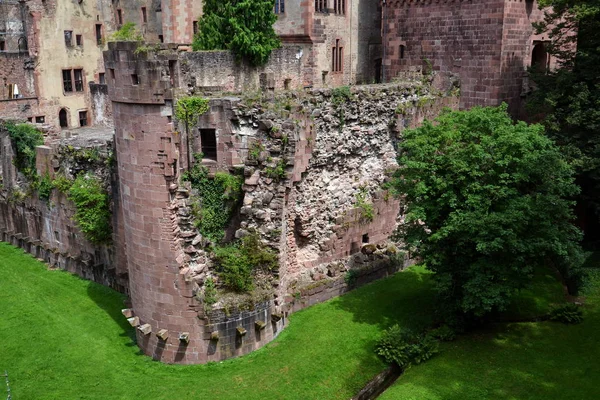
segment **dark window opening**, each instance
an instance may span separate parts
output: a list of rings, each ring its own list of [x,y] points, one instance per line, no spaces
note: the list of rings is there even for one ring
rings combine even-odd
[[[81,127],[87,126],[88,125],[87,118],[87,111],[80,111],[79,114],[79,122]]]
[[[62,71],[63,79],[63,86],[64,92],[72,92],[73,90],[71,72],[71,70],[64,70]]]
[[[399,57],[400,59],[404,59],[405,55],[405,47],[404,45],[400,45],[399,48]]]
[[[59,123],[61,128],[67,128],[68,126],[67,113],[65,109],[64,108],[59,111]]]
[[[99,84],[104,84],[102,85],[106,84],[105,75],[105,73],[99,73]]]
[[[139,76],[136,74],[131,74],[132,84],[133,85],[139,85],[140,83]]]
[[[84,91],[83,86],[83,70],[81,69],[75,69],[74,71],[74,75],[75,91],[80,92]]]
[[[533,46],[531,64],[532,68],[539,72],[546,72],[549,68],[549,62],[550,60],[549,55],[546,49],[546,44],[543,42],[539,42]]]
[[[201,150],[203,154],[205,159],[217,160],[217,148],[216,133],[215,129],[200,129],[201,145]]]
[[[195,36],[198,32],[198,21],[193,21],[193,33]]]
[[[124,24],[123,23],[123,18],[122,11],[121,9],[117,9],[117,23],[120,25]]]
[[[343,68],[343,48],[340,44],[340,40],[338,38],[336,41],[335,47],[332,48],[332,72],[342,72]]]
[[[2,38],[0,38],[0,51],[5,51],[6,49],[5,40]]]
[[[65,44],[67,47],[71,47],[72,45],[72,35],[73,33],[74,32],[65,30],[64,33]]]
[[[167,116],[167,119],[168,123],[172,123],[172,116]]]
[[[141,7],[142,19],[142,23],[147,23],[147,14],[146,7]]]
[[[369,237],[368,233],[362,235],[362,243],[369,243]]]
[[[96,24],[96,37],[97,45],[102,45],[103,40],[102,35],[102,24]]]
[[[83,46],[83,40],[82,35],[76,35],[76,45],[79,46]]]
[[[169,66],[170,82],[171,86],[176,86],[177,79],[176,72],[177,61],[173,60],[169,60]]]
[[[381,83],[382,81],[382,59],[380,58],[375,60],[375,83]]]
[[[344,15],[345,13],[345,0],[334,0],[334,13],[340,15]]]
[[[115,70],[113,69],[109,69],[110,75],[112,80],[114,81],[115,79]]]
[[[327,0],[315,0],[315,12],[320,13],[327,13]]]
[[[164,41],[163,35],[158,35],[159,42],[161,43],[165,42]]]
[[[289,90],[290,88],[291,78],[290,80],[289,78],[284,80],[284,88],[285,90]]]
[[[35,118],[35,122],[38,123],[45,123],[45,116],[36,116]]]
[[[33,121],[33,117],[29,117],[27,118],[28,122],[32,122]]]
[[[285,12],[285,0],[275,0],[275,4],[274,13],[277,14],[284,14]]]

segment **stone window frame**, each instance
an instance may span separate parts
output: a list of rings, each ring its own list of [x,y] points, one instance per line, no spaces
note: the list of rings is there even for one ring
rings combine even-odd
[[[65,46],[68,48],[73,47],[73,31],[71,30],[64,30],[64,38]]]
[[[328,0],[315,0],[315,13],[327,14],[329,13],[328,4]]]
[[[117,8],[119,9],[116,9],[116,20],[117,24],[119,27],[123,25],[123,12],[121,8]]]
[[[83,47],[83,35],[81,34],[77,34],[75,35],[76,41],[76,46],[81,47]]]
[[[274,13],[278,15],[285,15],[285,0],[275,0]]]
[[[82,127],[89,126],[89,114],[87,109],[81,109],[83,110],[78,110],[79,123],[79,127]],[[82,125],[82,121],[84,122]]]
[[[103,36],[103,24],[99,23],[101,24],[96,23],[95,26],[96,43],[98,46],[102,46],[104,41]]]
[[[63,68],[61,71],[62,75],[63,89],[63,95],[66,95],[85,92],[85,76],[84,71],[82,67],[75,67],[73,68]],[[76,74],[78,78],[82,79],[76,79]],[[77,73],[75,71],[81,71]],[[65,73],[68,71],[66,75]]]
[[[333,0],[334,6],[334,14],[336,15],[345,16],[346,12],[346,0]]]
[[[146,7],[142,7],[140,8],[141,16],[141,25],[143,25],[147,24],[148,20],[147,15],[147,9]]]
[[[336,38],[332,47],[331,58],[331,72],[336,74],[343,73],[344,69],[344,41],[340,38]]]

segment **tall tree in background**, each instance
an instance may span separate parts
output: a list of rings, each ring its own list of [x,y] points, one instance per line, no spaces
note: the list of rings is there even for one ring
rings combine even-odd
[[[193,43],[193,50],[221,50],[228,49],[234,52],[239,59],[243,59],[254,65],[261,65],[267,62],[272,50],[280,47],[280,41],[273,28],[275,22],[277,18],[274,12],[274,0],[204,0],[203,14],[199,22],[199,29]]]
[[[597,221],[600,214],[600,29],[600,0],[539,0],[540,7],[552,7],[546,11],[545,20],[536,26],[538,33],[548,33],[552,42],[547,51],[559,61],[559,68],[554,71],[532,71],[532,78],[537,87],[531,97],[530,105],[538,112],[545,114],[544,124],[548,135],[556,141],[576,168],[578,174],[577,182],[582,188],[578,201],[580,208]]]

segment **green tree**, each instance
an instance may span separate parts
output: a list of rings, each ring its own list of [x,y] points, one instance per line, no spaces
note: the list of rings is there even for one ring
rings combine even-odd
[[[426,121],[421,128],[405,131],[398,159],[400,166],[392,181],[392,186],[397,193],[406,196],[405,222],[398,231],[407,244],[435,275],[443,310],[449,315],[460,315],[469,319],[482,317],[491,312],[504,309],[513,293],[528,284],[535,266],[553,264],[575,285],[577,277],[576,268],[580,263],[579,232],[572,224],[571,201],[566,199],[579,191],[573,180],[573,170],[550,139],[544,136],[542,125],[528,125],[523,122],[513,123],[506,111],[506,104],[496,108],[474,108],[470,111],[446,112],[438,117],[435,124]]]
[[[274,7],[274,0],[205,0],[203,7],[203,14],[199,21],[199,29],[193,41],[193,50],[223,50],[228,49],[234,52],[239,59],[244,59],[254,65],[261,65],[266,63],[272,50],[280,46],[280,41],[273,28],[275,22],[277,18],[273,11]]]
[[[537,87],[530,98],[530,109],[545,116],[543,121],[548,135],[560,145],[564,153],[577,170],[577,181],[583,190],[578,200],[582,209],[587,209],[596,213],[596,219],[600,212],[600,124],[600,83],[598,69],[600,62],[600,0],[539,0],[540,7],[552,7],[546,10],[544,22],[535,25],[538,33],[546,32],[552,41],[547,50],[559,62],[559,68],[552,71],[531,70],[532,78]]]

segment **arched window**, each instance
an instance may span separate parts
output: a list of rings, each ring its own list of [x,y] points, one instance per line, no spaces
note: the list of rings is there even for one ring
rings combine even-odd
[[[549,55],[546,49],[546,44],[543,42],[539,42],[534,45],[532,52],[531,65],[534,70],[541,72],[547,72],[549,65]]]
[[[405,58],[405,54],[406,46],[404,45],[400,45],[399,48],[399,59],[403,59]]]
[[[61,128],[66,128],[68,127],[67,112],[64,108],[59,111],[59,123]]]

